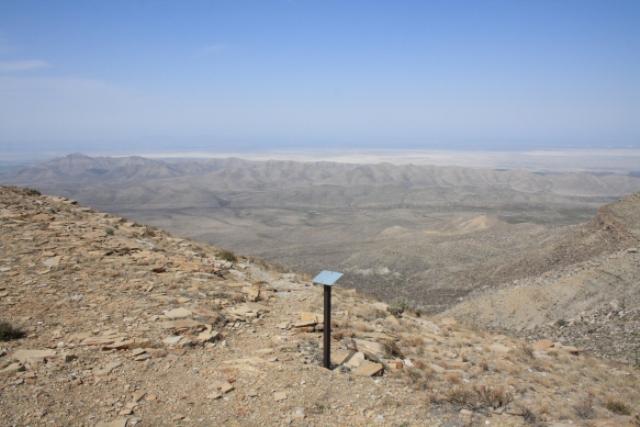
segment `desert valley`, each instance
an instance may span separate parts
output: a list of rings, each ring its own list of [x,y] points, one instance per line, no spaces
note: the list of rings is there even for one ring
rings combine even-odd
[[[630,174],[560,173],[383,164],[370,165],[273,161],[113,158],[73,155],[2,174],[2,182],[39,190],[2,187],[1,308],[25,337],[5,342],[0,350],[2,415],[11,425],[75,423],[87,425],[234,424],[353,425],[635,425],[639,422],[640,292],[637,281],[640,256],[640,178]],[[322,293],[308,281],[322,267],[346,272],[335,298],[333,372],[321,367]]]

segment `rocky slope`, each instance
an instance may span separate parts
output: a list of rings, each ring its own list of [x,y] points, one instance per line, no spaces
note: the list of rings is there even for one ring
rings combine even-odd
[[[640,424],[640,372],[628,366],[596,359],[578,349],[545,340],[530,342],[468,329],[449,318],[429,319],[398,310],[338,287],[334,292],[334,371],[320,368],[322,293],[303,277],[281,272],[263,263],[240,257],[114,216],[96,212],[63,198],[41,196],[27,190],[4,187],[0,188],[0,319],[26,332],[24,337],[0,342],[0,425],[156,426],[161,425],[447,425],[573,425],[616,426]]]
[[[531,276],[503,285],[500,289],[473,293],[462,303],[447,311],[446,315],[455,317],[471,324],[514,332],[528,336],[550,336],[594,351],[601,355],[635,363],[640,362],[640,286],[638,282],[640,275],[640,255],[637,250],[640,243],[640,194],[634,194],[615,203],[601,207],[593,220],[572,230],[560,238],[543,256],[521,261],[522,266],[512,265],[508,268],[523,269],[524,265],[533,270],[547,266],[544,274]]]

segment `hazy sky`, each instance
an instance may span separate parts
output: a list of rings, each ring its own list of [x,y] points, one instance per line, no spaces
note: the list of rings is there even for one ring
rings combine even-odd
[[[640,147],[640,0],[471,1],[279,0],[239,1],[53,1],[1,0],[0,5],[0,155],[5,152],[139,150],[330,148],[465,148]]]

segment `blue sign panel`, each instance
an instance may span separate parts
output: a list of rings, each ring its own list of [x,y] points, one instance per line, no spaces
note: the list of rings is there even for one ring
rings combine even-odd
[[[343,274],[339,272],[327,271],[321,271],[313,280],[313,284],[327,285],[331,286],[341,278]]]

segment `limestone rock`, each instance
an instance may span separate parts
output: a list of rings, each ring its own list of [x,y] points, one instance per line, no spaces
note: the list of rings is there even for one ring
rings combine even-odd
[[[47,349],[45,350],[38,350],[18,349],[10,356],[14,359],[22,363],[28,363],[32,364],[41,362],[45,362],[49,359],[55,357],[56,353],[54,350]]]
[[[209,328],[197,335],[196,340],[199,342],[203,343],[212,342],[218,339],[220,335],[221,334],[217,331],[211,330],[210,326]]]
[[[181,336],[170,336],[163,339],[163,343],[164,343],[167,345],[172,346],[176,345],[181,341],[183,337]]]
[[[354,374],[360,376],[372,376],[377,375],[382,373],[385,367],[380,363],[372,362],[364,360],[353,372]]]
[[[24,367],[21,363],[15,362],[10,364],[2,369],[0,369],[0,378],[10,376],[17,372],[24,371]]]
[[[365,357],[364,353],[360,352],[356,352],[343,364],[346,366],[351,369],[354,369],[358,367],[365,361]]]
[[[360,339],[354,339],[357,350],[363,353],[372,360],[378,361],[388,356],[388,352],[384,345],[377,342],[364,340]]]
[[[303,312],[298,314],[298,320],[291,325],[295,328],[299,328],[303,327],[314,326],[323,322],[323,316],[315,313]]]
[[[351,356],[352,352],[343,350],[336,350],[331,352],[331,364],[335,366],[341,365],[346,362],[349,358]]]
[[[170,319],[182,319],[187,318],[192,316],[192,312],[182,307],[181,307],[179,308],[178,308],[166,311],[164,313],[165,316]]]

